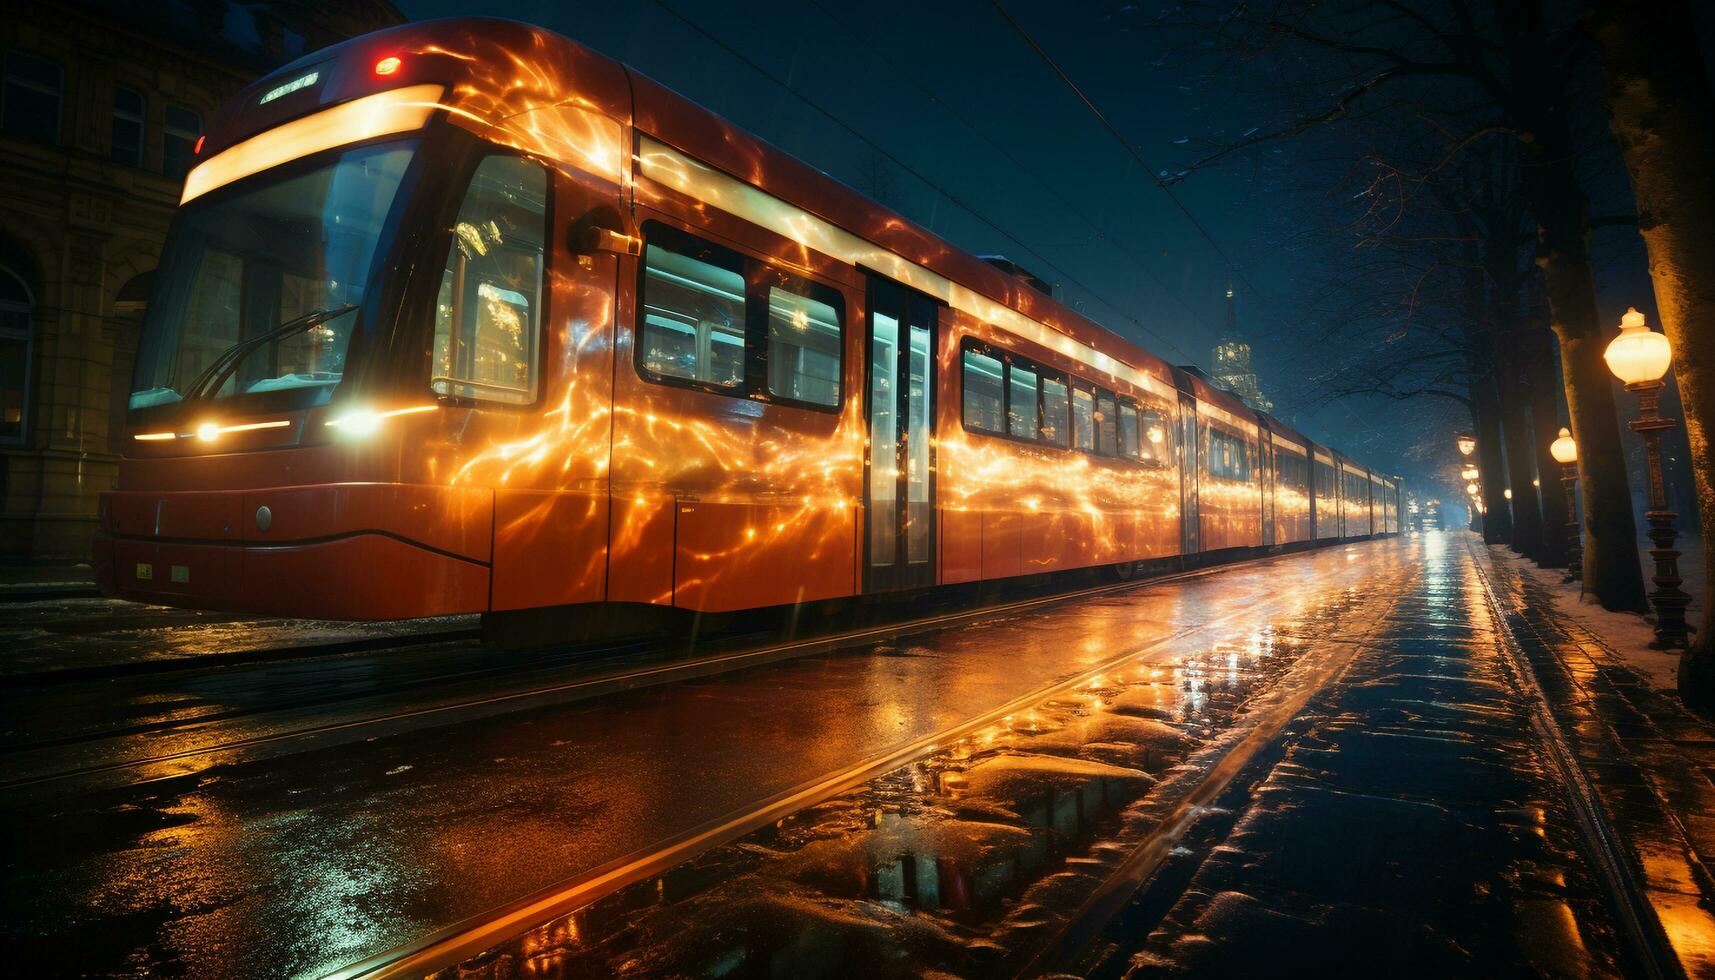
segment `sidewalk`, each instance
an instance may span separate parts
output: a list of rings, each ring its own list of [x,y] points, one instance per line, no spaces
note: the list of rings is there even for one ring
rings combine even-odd
[[[1420,536],[1417,574],[1365,637],[1342,675],[1315,695],[1282,737],[1276,759],[1206,819],[1205,832],[1188,834],[1180,871],[1165,867],[1111,926],[1102,944],[1115,950],[1093,976],[1140,980],[1161,976],[1613,976],[1626,973],[1626,956],[1599,877],[1579,847],[1579,825],[1532,720],[1536,702],[1517,684],[1474,550],[1461,534]]]
[[[1588,776],[1668,941],[1688,976],[1715,976],[1715,881],[1709,872],[1715,857],[1715,728],[1688,713],[1670,691],[1653,687],[1628,655],[1616,650],[1578,619],[1566,616],[1556,607],[1551,587],[1507,557],[1486,552],[1483,563],[1508,625],[1536,676],[1560,728]]]
[[[0,562],[0,602],[97,595],[93,569],[88,562],[56,561],[52,562]]]

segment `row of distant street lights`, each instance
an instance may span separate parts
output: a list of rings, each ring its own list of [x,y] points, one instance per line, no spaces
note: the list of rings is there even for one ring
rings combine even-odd
[[[1649,550],[1657,568],[1652,579],[1656,587],[1650,597],[1657,614],[1654,649],[1688,649],[1690,628],[1684,614],[1691,598],[1679,588],[1683,581],[1676,566],[1680,552],[1672,547],[1677,536],[1673,524],[1677,515],[1668,508],[1660,445],[1661,434],[1677,425],[1677,420],[1659,415],[1659,397],[1672,361],[1672,346],[1666,335],[1650,330],[1643,314],[1630,307],[1620,322],[1621,332],[1608,346],[1603,356],[1611,371],[1639,400],[1638,416],[1628,424],[1645,439],[1649,487],[1648,534],[1655,546]],[[1550,447],[1550,455],[1561,465],[1568,510],[1567,543],[1569,570],[1565,582],[1582,580],[1582,534],[1577,515],[1577,443],[1568,428],[1562,427]],[[1462,432],[1455,439],[1457,450],[1468,460],[1461,472],[1475,513],[1484,513],[1478,469],[1470,459],[1478,446],[1476,437]],[[1510,488],[1503,492],[1506,499],[1512,499]]]

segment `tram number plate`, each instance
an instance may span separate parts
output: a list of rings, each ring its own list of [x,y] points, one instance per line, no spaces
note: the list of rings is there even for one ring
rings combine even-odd
[[[190,577],[188,566],[182,565],[172,565],[170,568],[170,582],[177,584],[188,584]]]
[[[142,580],[153,580],[153,564],[140,562],[136,564],[135,573],[137,579]]]

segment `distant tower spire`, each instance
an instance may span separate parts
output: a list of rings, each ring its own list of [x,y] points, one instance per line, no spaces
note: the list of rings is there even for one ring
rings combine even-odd
[[[1272,411],[1273,403],[1261,392],[1258,378],[1252,366],[1251,346],[1239,336],[1234,291],[1230,283],[1226,291],[1226,309],[1223,335],[1213,349],[1214,368],[1212,375],[1218,385],[1235,394],[1249,406],[1263,412]]]

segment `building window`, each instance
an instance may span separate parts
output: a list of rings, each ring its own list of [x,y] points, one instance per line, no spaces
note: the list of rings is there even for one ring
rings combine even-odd
[[[4,86],[0,91],[0,128],[9,134],[57,144],[60,136],[63,84],[63,74],[60,67],[54,63],[12,51],[4,56]]]
[[[437,394],[518,405],[534,402],[547,210],[547,175],[542,165],[513,156],[489,156],[478,166],[458,215],[437,303],[432,386]]]
[[[33,330],[33,301],[23,279],[10,269],[0,266],[0,443],[15,444],[24,442],[29,389],[31,341]]]
[[[194,147],[202,129],[200,117],[196,112],[180,106],[168,105],[165,110],[164,119],[162,160],[164,174],[169,178],[182,179],[188,172],[194,161]]]
[[[113,161],[127,166],[139,168],[143,166],[144,134],[147,106],[145,96],[134,90],[121,86],[115,88],[111,136],[110,156]]]

